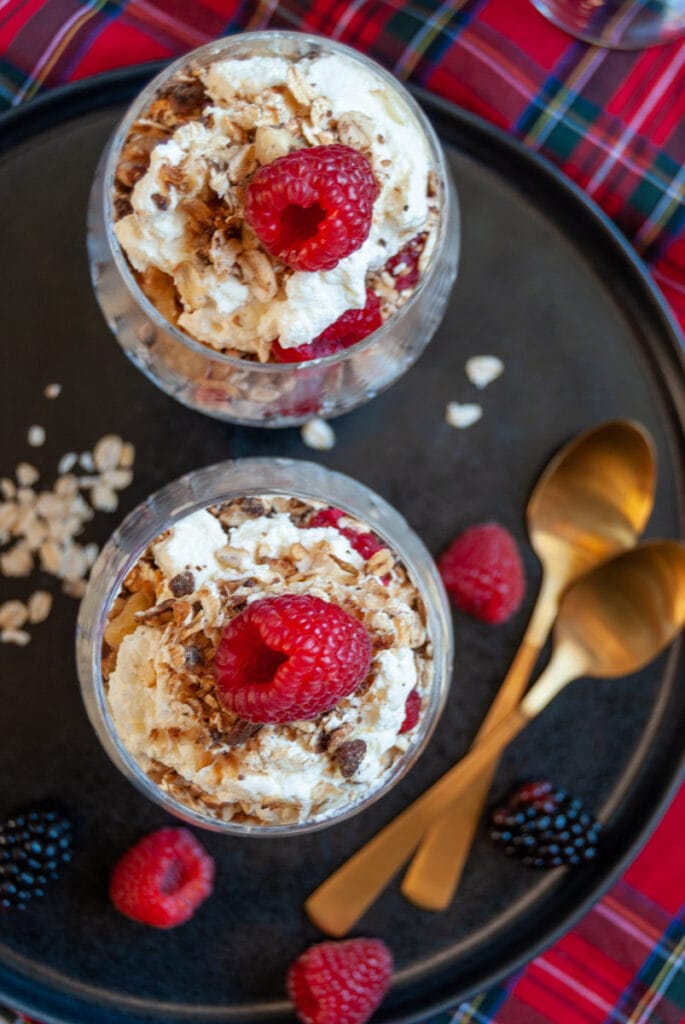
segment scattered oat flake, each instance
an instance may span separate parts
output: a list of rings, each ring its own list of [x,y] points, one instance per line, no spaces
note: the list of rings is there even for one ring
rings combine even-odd
[[[23,541],[18,541],[14,546],[0,556],[0,569],[3,575],[10,577],[24,577],[29,575],[33,568],[34,563],[33,556],[27,544]]]
[[[70,473],[72,469],[76,466],[78,459],[77,453],[73,452],[68,452],[63,455],[58,464],[57,470],[60,476]]]
[[[27,607],[28,619],[33,624],[37,624],[46,620],[48,617],[52,608],[53,597],[48,591],[39,590],[33,592],[28,601]]]
[[[33,424],[28,430],[27,439],[30,446],[35,447],[41,447],[45,442],[46,438],[46,434],[45,430],[42,426]]]
[[[0,631],[0,642],[5,643],[12,643],[18,646],[25,646],[29,643],[31,638],[29,633],[20,629],[4,629]]]
[[[93,542],[84,545],[76,541],[97,510],[112,511],[118,506],[118,491],[128,487],[133,479],[134,446],[110,433],[99,439],[93,452],[67,452],[60,459],[57,478],[52,488],[35,492],[32,487],[40,478],[39,471],[27,461],[16,466],[17,484],[7,478],[0,479],[0,544],[6,548],[0,552],[0,573],[7,577],[27,577],[37,568],[61,580],[63,592],[73,597],[82,598],[86,588],[88,575],[99,554],[99,546]],[[32,637],[21,628],[28,622],[36,624],[45,620],[52,610],[53,596],[45,590],[34,590],[26,605],[17,599],[0,604],[0,641],[25,646]],[[33,443],[42,443],[46,435],[42,427],[35,426],[28,432]],[[89,475],[78,477],[71,471],[79,465]],[[89,502],[81,489],[88,493]]]
[[[54,382],[47,385],[44,390],[44,396],[49,399],[56,399],[60,395],[62,388],[61,383]]]
[[[101,472],[115,469],[119,464],[124,442],[118,435],[111,434],[102,436],[93,449],[93,459],[96,469]]]
[[[40,474],[36,467],[29,463],[23,462],[17,465],[15,473],[18,484],[22,487],[30,487],[39,480]]]
[[[499,377],[504,373],[504,363],[498,357],[489,355],[473,356],[468,359],[465,365],[465,373],[469,380],[479,389],[483,389]]]
[[[61,581],[63,592],[77,598],[84,597],[89,572],[99,553],[98,545],[92,542],[84,546],[76,541],[95,514],[94,509],[113,512],[119,502],[118,492],[132,483],[135,448],[116,434],[105,434],[95,445],[95,453],[68,452],[59,460],[57,477],[52,487],[37,494],[32,486],[40,479],[39,470],[29,462],[19,463],[15,469],[17,483],[5,477],[0,479],[0,547],[0,572],[7,577],[28,577],[34,569],[41,569]],[[44,590],[35,590],[27,602],[12,600],[0,604],[0,642],[25,646],[32,638],[23,628],[28,622],[34,625],[45,621],[52,608],[52,595]],[[33,426],[29,432],[33,444],[45,440],[43,427]],[[71,472],[78,465],[90,475],[79,477]],[[80,492],[84,489],[91,502]]]
[[[308,447],[318,450],[329,450],[333,448],[336,442],[336,437],[333,429],[328,422],[318,417],[316,417],[304,424],[301,429],[301,436],[303,441]]]
[[[0,629],[20,629],[25,623],[29,616],[29,612],[26,606],[20,600],[9,600],[0,605]]]
[[[116,492],[105,484],[101,483],[97,483],[92,489],[91,494],[91,502],[94,508],[99,511],[108,512],[114,512],[118,506],[118,498]]]
[[[467,428],[482,418],[482,407],[474,403],[461,404],[455,401],[452,401],[447,403],[445,418],[448,424],[456,428],[461,429]]]
[[[132,483],[133,477],[133,472],[129,469],[116,468],[105,470],[102,475],[102,483],[106,486],[115,490],[121,490],[127,488]]]

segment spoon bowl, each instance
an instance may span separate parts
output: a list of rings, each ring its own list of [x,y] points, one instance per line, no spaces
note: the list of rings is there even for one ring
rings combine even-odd
[[[555,633],[555,649],[574,652],[585,674],[599,679],[632,674],[648,664],[658,652],[669,645],[685,624],[685,545],[674,541],[652,541],[598,566],[574,584],[562,598]]]
[[[561,589],[592,567],[621,551],[633,546],[645,527],[653,506],[656,477],[656,462],[653,443],[647,431],[633,420],[618,420],[605,423],[583,434],[564,448],[549,464],[539,479],[527,506],[527,522],[531,545],[543,564],[545,575],[561,582]]]

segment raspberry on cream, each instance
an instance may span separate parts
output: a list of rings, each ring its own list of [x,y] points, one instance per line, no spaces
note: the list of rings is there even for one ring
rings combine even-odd
[[[284,351],[308,346],[348,311],[364,309],[369,288],[380,300],[385,321],[406,302],[428,262],[435,242],[439,213],[435,174],[426,137],[409,107],[379,76],[347,56],[336,54],[288,60],[276,56],[217,61],[172,82],[133,126],[121,153],[117,174],[115,233],[144,291],[183,330],[212,349],[265,362],[272,361],[275,341]],[[354,247],[341,248],[337,262],[289,264],[272,245],[264,244],[257,220],[245,216],[251,184],[263,174],[276,174],[282,160],[318,150],[352,150],[375,182],[373,205],[365,231],[353,230]],[[389,261],[420,235],[417,279],[404,286],[388,269]]]
[[[372,536],[366,525],[345,514],[324,515],[321,503],[266,495],[235,500],[181,518],[152,543],[134,565],[108,615],[102,671],[112,723],[128,752],[155,783],[187,807],[220,820],[264,825],[298,823],[325,818],[377,790],[413,743],[412,730],[404,731],[409,694],[418,694],[420,703],[427,700],[434,664],[422,598],[400,560],[379,542],[356,551],[354,541]],[[270,649],[258,649],[253,664],[244,629],[234,654],[264,682],[275,679],[284,658],[293,655],[284,684],[290,686],[299,649],[316,654],[315,632],[305,637],[304,612],[290,615],[292,605],[314,606],[326,618],[328,608],[365,638],[370,658],[357,678],[341,676],[341,691],[333,705],[292,720],[252,720],[248,705],[231,705],[223,695],[217,654],[229,627],[237,626],[252,609],[270,607],[273,602],[276,619],[267,619],[262,637]],[[344,674],[346,643],[337,646]],[[298,615],[302,615],[302,636],[298,636]]]

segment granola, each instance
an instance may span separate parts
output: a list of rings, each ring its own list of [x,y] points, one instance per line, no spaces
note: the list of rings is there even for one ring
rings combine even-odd
[[[169,322],[212,349],[247,359],[269,362],[274,339],[285,349],[309,343],[347,310],[365,306],[367,287],[379,296],[384,321],[396,314],[409,299],[431,258],[441,211],[437,178],[424,133],[408,106],[394,96],[384,80],[350,58],[331,54],[288,61],[277,56],[217,61],[205,68],[188,67],[176,73],[131,126],[118,158],[114,196],[115,232],[143,291]],[[362,247],[329,271],[310,273],[292,270],[267,253],[243,219],[244,195],[252,175],[260,167],[298,148],[343,143],[368,157],[379,187],[370,235]],[[415,274],[402,276],[392,271],[391,260],[416,238],[421,249]]]
[[[263,825],[295,823],[324,818],[358,801],[379,787],[413,743],[413,732],[401,733],[407,695],[415,688],[426,703],[432,680],[432,650],[422,598],[401,561],[385,548],[366,561],[337,528],[308,526],[321,504],[282,496],[262,495],[232,501],[187,516],[153,541],[132,568],[109,611],[102,652],[102,671],[112,722],[124,746],[153,781],[176,800],[202,814],[221,820]],[[337,603],[363,622],[372,640],[373,652],[370,674],[355,692],[315,720],[272,725],[247,722],[221,706],[213,678],[213,658],[224,626],[253,600],[284,593],[308,593]],[[340,523],[351,530],[369,531],[367,526],[347,516]]]

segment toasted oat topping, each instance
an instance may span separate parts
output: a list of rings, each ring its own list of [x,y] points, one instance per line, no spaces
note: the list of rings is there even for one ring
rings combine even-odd
[[[333,114],[331,99],[313,85],[310,57],[290,63],[281,79],[276,75],[241,91],[239,66],[250,62],[230,61],[232,75],[223,79],[220,60],[206,69],[186,68],[177,73],[131,127],[120,154],[116,172],[114,206],[117,233],[143,291],[167,320],[202,342],[225,353],[264,362],[271,359],[271,345],[277,335],[286,347],[309,342],[352,305],[347,285],[347,302],[306,337],[284,339],[270,313],[278,307],[302,301],[293,283],[293,272],[265,251],[243,220],[244,192],[257,169],[298,148],[342,143],[361,152],[370,160],[380,187],[389,182],[385,201],[403,217],[400,190],[393,182],[393,160],[380,155],[387,140],[369,115],[353,108]],[[355,287],[361,307],[367,285],[379,296],[384,320],[400,310],[414,291],[414,286],[398,290],[395,279],[380,267],[386,257],[374,258],[366,276]],[[424,173],[425,221],[413,229],[427,235],[419,271],[424,272],[434,247],[440,210],[436,173],[431,169]],[[172,228],[157,257],[150,254],[148,243],[157,245],[154,226],[148,240],[145,221],[163,215]],[[415,150],[424,144],[417,128]],[[322,304],[310,296],[308,300],[320,308]]]
[[[432,656],[423,603],[403,564],[385,547],[365,561],[334,527],[311,528],[307,525],[322,505],[290,497],[261,495],[228,502],[192,517],[185,534],[182,520],[154,541],[133,566],[111,608],[104,636],[103,673],[115,727],[135,759],[156,783],[187,806],[222,819],[265,824],[302,820],[327,814],[378,786],[411,743],[411,735],[399,735],[407,695],[415,686],[425,698],[431,681]],[[260,726],[243,720],[220,705],[211,667],[223,627],[252,600],[283,593],[309,593],[334,601],[361,620],[373,641],[371,673],[357,691],[314,721]],[[212,548],[203,550],[197,527],[203,523],[219,523],[226,536],[224,545],[212,525]],[[352,529],[369,529],[351,516],[341,522]]]

